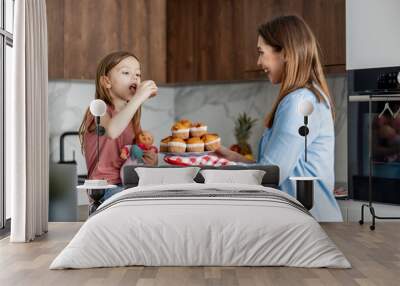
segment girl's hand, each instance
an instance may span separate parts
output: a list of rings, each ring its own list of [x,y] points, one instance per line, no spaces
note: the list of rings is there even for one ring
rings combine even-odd
[[[133,97],[116,115],[111,118],[107,113],[101,117],[100,121],[102,126],[106,129],[106,134],[109,138],[114,139],[119,137],[127,127],[131,121],[137,111],[140,107],[148,98],[157,94],[157,87],[154,81],[144,81],[139,85],[137,90]]]
[[[145,81],[144,81],[140,84],[136,93],[134,97],[138,98],[139,99],[143,102],[149,98],[157,95],[158,88],[153,80],[147,80]]]
[[[143,154],[143,160],[146,165],[157,166],[158,164],[158,154],[151,150],[147,151],[144,151]]]

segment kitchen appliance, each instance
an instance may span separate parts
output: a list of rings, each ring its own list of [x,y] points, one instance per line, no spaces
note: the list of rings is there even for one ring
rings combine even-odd
[[[69,222],[78,221],[77,196],[76,188],[78,184],[77,165],[74,154],[72,160],[66,161],[64,158],[64,142],[66,137],[79,135],[79,133],[75,131],[67,131],[60,135],[60,158],[59,162],[50,162],[49,175],[49,222]]]
[[[348,177],[350,196],[355,200],[368,201],[368,204],[362,204],[360,225],[364,223],[364,209],[368,207],[372,216],[371,230],[375,230],[375,219],[399,219],[395,217],[381,217],[376,214],[373,206],[374,202],[400,205],[400,66],[392,67],[350,70],[347,72],[349,96],[348,113]]]

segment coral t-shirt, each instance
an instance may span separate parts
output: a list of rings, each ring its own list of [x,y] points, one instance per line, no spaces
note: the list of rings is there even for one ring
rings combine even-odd
[[[124,162],[124,160],[120,158],[120,153],[123,146],[134,144],[134,135],[132,123],[131,121],[118,138],[112,139],[105,135],[99,137],[99,162],[97,165],[97,136],[94,130],[90,132],[89,127],[94,129],[94,117],[91,114],[86,121],[87,130],[84,135],[84,151],[88,172],[88,179],[106,179],[111,184],[121,184],[120,169]],[[117,113],[112,107],[108,106],[107,111],[111,118]]]

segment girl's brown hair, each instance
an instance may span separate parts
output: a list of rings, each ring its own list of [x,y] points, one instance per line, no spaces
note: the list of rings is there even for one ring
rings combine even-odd
[[[110,71],[125,58],[132,57],[139,61],[139,59],[132,53],[124,51],[117,51],[107,55],[102,59],[98,65],[96,73],[95,90],[95,99],[100,99],[104,101],[106,105],[114,108],[114,103],[113,105],[112,99],[107,89],[103,86],[102,81],[102,76],[108,76]],[[79,129],[79,137],[82,149],[83,151],[84,141],[84,136],[85,132],[93,132],[95,128],[94,124],[94,119],[88,107],[87,109],[82,122]],[[134,131],[135,136],[141,132],[140,120],[141,114],[141,107],[138,108],[132,119],[133,133]]]
[[[280,91],[278,97],[273,106],[271,112],[265,117],[265,124],[268,129],[272,127],[276,111],[279,104],[284,97],[295,90],[301,88],[308,88],[313,92],[319,101],[325,101],[324,97],[315,85],[319,86],[328,99],[331,109],[333,118],[335,117],[333,104],[322,67],[319,54],[319,47],[314,35],[308,25],[299,16],[283,16],[274,19],[259,26],[258,33],[267,45],[272,46],[276,52],[282,52],[286,61],[283,71]]]

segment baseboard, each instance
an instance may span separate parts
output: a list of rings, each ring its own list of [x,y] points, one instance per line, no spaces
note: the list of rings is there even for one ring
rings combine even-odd
[[[6,219],[4,227],[5,228],[1,228],[0,231],[0,239],[2,239],[10,235],[11,223],[11,218],[7,219]]]
[[[78,221],[86,221],[88,217],[88,212],[89,208],[88,205],[79,205],[78,207],[77,205],[78,213]]]
[[[363,201],[345,200],[338,200],[339,205],[342,212],[344,222],[358,222],[361,217],[361,205],[367,203]],[[393,205],[377,203],[373,204],[375,210],[375,214],[382,217],[400,217],[400,205]],[[370,213],[368,208],[365,208],[364,213],[364,222],[372,222],[372,217]]]

